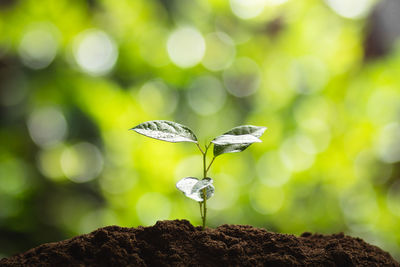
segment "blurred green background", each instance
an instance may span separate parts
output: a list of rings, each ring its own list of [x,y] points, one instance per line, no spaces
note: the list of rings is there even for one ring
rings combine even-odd
[[[344,232],[378,245],[400,260],[400,47],[396,39],[400,34],[399,1],[343,0],[229,0],[188,1],[182,0],[72,0],[0,0],[0,256],[8,256],[45,242],[57,241],[113,224],[124,226],[151,225],[162,219],[187,219],[198,226],[201,222],[197,203],[184,197],[174,186],[181,177],[202,175],[200,155],[193,144],[173,144],[149,139],[127,130],[141,122],[158,119],[172,120],[188,126],[197,134],[202,144],[235,126],[246,124],[268,126],[261,142],[241,153],[221,155],[214,164],[209,176],[215,180],[216,194],[209,202],[209,227],[215,227],[221,224],[250,224],[278,232],[298,234],[307,231],[326,233]]]

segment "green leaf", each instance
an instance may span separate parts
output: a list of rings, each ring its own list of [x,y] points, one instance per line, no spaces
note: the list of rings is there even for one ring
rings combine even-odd
[[[214,149],[213,152],[215,157],[225,153],[230,153],[241,152],[251,145],[252,144],[238,144],[234,145],[214,145]]]
[[[237,135],[244,135],[249,134],[254,136],[258,138],[261,137],[267,128],[268,127],[258,126],[249,125],[246,125],[242,126],[238,126],[233,128],[224,134]]]
[[[179,142],[189,142],[198,143],[197,138],[191,129],[185,126],[174,122],[163,120],[156,120],[152,121],[148,121],[140,124],[136,126],[131,129],[138,133],[146,136],[152,138],[160,140],[174,143]]]
[[[186,177],[177,182],[176,187],[181,191],[188,197],[192,199],[200,202],[203,201],[204,194],[203,193],[203,189],[206,189],[206,198],[208,199],[212,197],[214,193],[215,189],[213,185],[212,186],[213,181],[212,179],[208,177],[201,180],[198,179],[194,177]]]
[[[227,153],[232,153],[244,151],[248,147],[253,143],[257,142],[261,142],[260,138],[267,128],[265,127],[247,125],[244,126],[239,126],[234,128],[220,136],[216,138],[212,141],[214,144],[214,155],[215,157],[222,154]]]

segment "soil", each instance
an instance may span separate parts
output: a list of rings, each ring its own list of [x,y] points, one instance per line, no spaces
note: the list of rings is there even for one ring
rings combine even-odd
[[[43,244],[26,252],[0,260],[0,266],[400,266],[397,262],[386,252],[375,246],[368,244],[361,239],[347,236],[342,233],[330,235],[312,234],[307,232],[298,237],[293,235],[273,233],[261,228],[243,225],[223,225],[215,229],[206,228],[203,232],[200,227],[195,227],[185,220],[175,220],[173,221],[158,221],[154,226],[148,227],[127,228],[116,226],[110,226],[98,229],[90,233],[59,242]]]

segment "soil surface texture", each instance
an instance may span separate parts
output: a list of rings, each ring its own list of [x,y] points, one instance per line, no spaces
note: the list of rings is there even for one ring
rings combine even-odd
[[[368,244],[361,239],[339,234],[327,235],[304,233],[299,237],[293,235],[273,233],[261,228],[243,225],[222,225],[215,229],[206,228],[203,232],[200,227],[195,227],[185,220],[176,220],[172,221],[159,221],[152,227],[125,228],[116,226],[110,226],[63,241],[44,244],[18,255],[0,260],[0,266],[400,266],[397,262],[386,252],[375,246]]]

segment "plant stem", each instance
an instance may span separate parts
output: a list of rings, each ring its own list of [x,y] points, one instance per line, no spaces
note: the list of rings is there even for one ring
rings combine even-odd
[[[207,199],[206,192],[206,188],[205,188],[202,190],[203,200],[202,204],[203,210],[202,214],[201,212],[202,222],[202,228],[203,230],[205,229],[207,210],[207,203],[206,205]],[[203,156],[203,179],[207,177],[207,173],[209,168],[205,167],[207,166],[206,161],[206,157],[209,146],[210,148],[211,143],[207,145],[205,145],[205,149],[204,151],[198,146]]]
[[[202,202],[197,202],[199,203],[200,211],[201,218],[203,219],[202,206]]]
[[[208,172],[210,168],[216,157],[214,156],[206,170],[206,174]]]
[[[203,177],[204,176],[203,178],[206,178],[207,176],[206,160],[206,156],[208,149],[209,146],[206,145],[205,152],[203,154],[203,175],[204,173]]]
[[[198,143],[196,143],[197,146],[202,154],[204,155],[204,152]]]
[[[204,187],[203,192],[203,223],[202,227],[203,231],[205,229],[206,219],[207,212],[206,201],[206,190]]]

